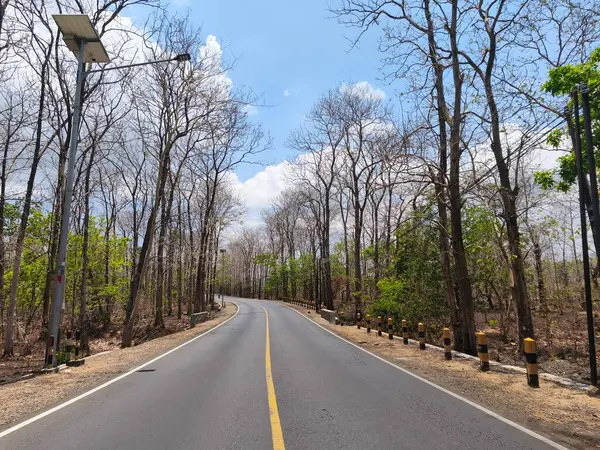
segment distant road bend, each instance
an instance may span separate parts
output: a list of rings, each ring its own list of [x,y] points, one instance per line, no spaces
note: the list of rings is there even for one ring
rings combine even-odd
[[[565,448],[549,440],[483,411],[474,405],[407,374],[331,334],[282,304],[233,298],[240,307],[237,315],[213,331],[151,364],[46,416],[0,432],[0,449],[92,449],[96,450],[133,449],[153,450],[200,449],[288,450],[301,449],[536,449]]]

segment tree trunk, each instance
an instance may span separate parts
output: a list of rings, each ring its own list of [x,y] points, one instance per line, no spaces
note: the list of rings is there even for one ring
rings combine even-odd
[[[94,161],[96,146],[92,143],[89,160],[85,175],[84,184],[84,208],[83,231],[82,258],[81,285],[81,292],[79,310],[79,316],[78,325],[81,332],[81,339],[80,343],[83,354],[89,355],[88,323],[87,314],[88,289],[89,253],[89,233],[90,211],[89,199],[90,197],[90,183],[91,173]]]
[[[359,199],[358,196],[360,191],[358,185],[358,180],[355,178],[354,185],[354,218],[355,216],[354,225],[354,292],[353,292],[355,303],[355,314],[362,311],[362,299],[363,295],[362,290],[362,278],[361,255],[362,216]]]
[[[459,310],[460,330],[454,334],[462,334],[462,351],[471,354],[476,354],[475,325],[473,303],[472,288],[464,249],[461,212],[462,208],[462,202],[460,190],[460,159],[462,151],[461,145],[462,103],[462,88],[463,78],[458,57],[456,29],[458,18],[458,0],[452,0],[452,25],[449,30],[452,50],[452,69],[454,85],[454,103],[453,118],[450,133],[450,175],[448,192],[451,207],[450,211],[452,228],[451,233],[452,248],[458,289],[460,297]]]
[[[46,84],[46,75],[49,61],[49,57],[42,63],[40,78],[40,95],[37,114],[36,131],[36,138],[27,185],[25,197],[23,201],[23,207],[16,242],[10,293],[6,322],[4,347],[3,356],[13,356],[13,341],[14,323],[16,315],[16,304],[21,262],[24,246],[26,229],[30,212],[33,192],[37,170],[41,156],[41,139],[45,106]]]
[[[182,317],[182,306],[184,285],[183,272],[183,266],[184,262],[183,253],[183,228],[182,219],[181,202],[181,198],[179,198],[178,203],[178,252],[177,281],[177,317],[180,321]]]
[[[166,289],[167,301],[167,314],[170,318],[173,314],[173,269],[174,261],[173,256],[174,250],[173,235],[172,228],[169,228],[169,234],[167,250],[167,285]]]
[[[144,236],[144,239],[137,264],[130,285],[130,290],[126,310],[125,324],[122,339],[122,347],[130,347],[132,342],[133,334],[133,329],[139,289],[147,267],[147,260],[151,250],[154,235],[156,218],[162,199],[159,194],[164,191],[169,165],[169,154],[170,148],[166,148],[163,152],[160,162],[155,198],[151,208]]]
[[[539,303],[540,308],[544,313],[548,313],[547,306],[547,300],[546,295],[545,282],[543,272],[542,257],[542,253],[541,248],[539,242],[539,237],[536,232],[532,232],[531,236],[533,244],[533,250],[535,262],[535,267],[537,279],[537,287]]]
[[[498,112],[490,79],[486,83],[486,90],[487,100],[490,111],[490,118],[492,129],[492,150],[494,154],[499,174],[504,217],[505,217],[510,255],[510,266],[513,278],[511,289],[517,311],[517,317],[519,336],[519,348],[523,347],[523,338],[534,338],[534,329],[525,275],[524,266],[520,245],[520,236],[518,223],[516,201],[519,189],[513,190],[511,186],[508,168],[505,161],[501,145],[500,124]]]

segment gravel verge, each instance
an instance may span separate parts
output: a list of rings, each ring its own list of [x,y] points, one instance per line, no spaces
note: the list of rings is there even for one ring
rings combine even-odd
[[[229,303],[226,308],[209,321],[199,324],[194,328],[151,340],[134,347],[116,350],[88,359],[83,366],[75,368],[68,368],[57,373],[50,373],[0,387],[0,430],[19,420],[24,420],[33,415],[105,382],[114,377],[126,372],[143,363],[150,360],[167,351],[218,325],[234,315],[237,310],[237,305]]]

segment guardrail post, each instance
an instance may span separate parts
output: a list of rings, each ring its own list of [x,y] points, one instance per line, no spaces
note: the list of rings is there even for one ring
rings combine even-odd
[[[377,334],[379,335],[377,336],[382,336],[383,324],[383,320],[381,316],[378,316],[377,320],[378,324],[377,330],[378,330]]]
[[[370,333],[371,331],[371,317],[368,313],[366,316],[366,323],[367,333]]]
[[[393,338],[393,321],[392,317],[390,317],[387,319],[388,331],[388,337],[391,341]]]
[[[359,312],[356,313],[357,323],[357,329],[360,329],[361,327],[361,313]]]
[[[408,345],[409,342],[408,333],[407,321],[406,320],[402,320],[401,324],[402,328],[403,343],[404,345]]]
[[[476,335],[477,337],[478,355],[480,359],[480,370],[485,372],[490,370],[489,362],[488,345],[487,337],[485,333],[480,331]]]
[[[445,359],[447,360],[452,360],[451,345],[450,331],[448,328],[444,328],[443,331],[443,339],[444,349]]]
[[[539,388],[539,380],[537,364],[537,355],[536,342],[531,338],[525,338],[524,341],[524,351],[526,359],[527,378],[528,386],[535,388]]]
[[[419,346],[420,350],[424,350],[426,349],[425,340],[425,328],[424,324],[420,322],[419,324],[418,322],[418,332]]]

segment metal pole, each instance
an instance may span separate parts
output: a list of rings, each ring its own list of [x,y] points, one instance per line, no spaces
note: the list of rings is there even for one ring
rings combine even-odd
[[[66,261],[68,234],[74,179],[75,164],[79,134],[79,130],[81,111],[81,97],[85,78],[84,65],[84,52],[85,42],[80,40],[80,49],[78,57],[78,63],[76,87],[74,101],[68,160],[66,187],[65,191],[61,224],[61,229],[53,289],[50,329],[50,335],[57,336],[63,303],[66,271]],[[54,350],[53,367],[57,367],[57,359],[58,339],[55,339],[53,344]]]
[[[589,261],[586,216],[585,201],[584,196],[585,178],[581,145],[578,96],[577,88],[572,91],[572,96],[574,107],[575,146],[578,177],[581,229],[582,248],[584,271],[584,285],[586,305],[590,305],[589,311],[591,311],[592,300],[591,293],[590,266]],[[597,384],[597,372],[595,354],[593,319],[592,320],[592,327],[588,329],[590,357],[590,368],[591,382],[595,387]],[[588,311],[588,325],[590,324]]]
[[[596,229],[596,234],[600,237],[600,206],[598,200],[598,192],[595,155],[593,149],[593,140],[589,102],[589,90],[586,83],[580,85],[579,91],[581,92],[585,135],[586,149],[590,182],[592,206],[594,218],[594,226]],[[588,335],[591,383],[597,387],[597,368],[596,359],[595,336],[592,297],[586,295],[586,303]],[[576,128],[580,127],[577,117]]]

